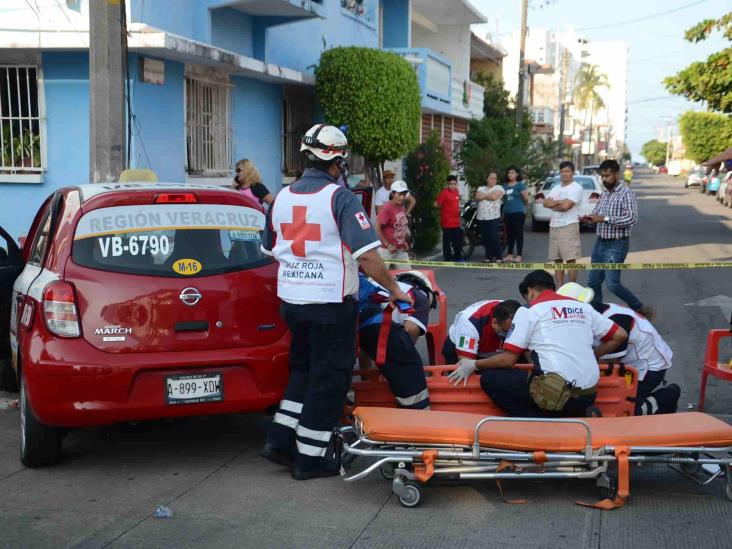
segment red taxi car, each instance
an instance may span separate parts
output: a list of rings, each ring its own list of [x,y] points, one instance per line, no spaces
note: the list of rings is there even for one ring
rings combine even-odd
[[[49,197],[36,215],[22,251],[24,266],[13,287],[10,333],[11,361],[20,385],[21,436],[21,462],[30,467],[52,464],[60,458],[63,428],[86,427],[134,420],[263,410],[279,401],[287,381],[288,331],[278,312],[279,302],[276,296],[276,264],[260,252],[260,234],[265,218],[261,208],[240,193],[220,187],[206,185],[115,183],[62,188]]]

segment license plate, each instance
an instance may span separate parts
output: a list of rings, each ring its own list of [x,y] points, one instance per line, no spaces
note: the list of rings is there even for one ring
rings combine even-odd
[[[205,374],[197,374],[166,376],[165,381],[166,401],[168,405],[191,404],[206,402],[223,401],[223,381],[221,373],[207,373]]]

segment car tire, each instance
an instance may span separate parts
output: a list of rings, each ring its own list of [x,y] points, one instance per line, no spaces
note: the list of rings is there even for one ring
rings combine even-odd
[[[532,232],[540,232],[545,230],[545,224],[536,220],[532,217],[531,224],[531,228]]]
[[[21,422],[20,445],[20,460],[26,467],[33,468],[53,465],[61,459],[61,433],[59,429],[42,424],[36,417],[27,394],[27,390],[21,376],[20,387],[20,412]]]
[[[10,360],[0,360],[0,390],[12,392],[18,392],[18,387],[17,378],[15,372],[12,367]]]

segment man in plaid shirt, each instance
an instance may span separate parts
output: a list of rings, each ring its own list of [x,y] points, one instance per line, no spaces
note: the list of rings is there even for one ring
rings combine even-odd
[[[629,249],[629,239],[632,227],[638,220],[636,199],[633,193],[620,179],[620,167],[616,160],[605,160],[599,167],[605,191],[600,198],[592,214],[586,218],[596,224],[597,239],[592,251],[591,263],[624,263]],[[621,272],[617,270],[592,270],[589,274],[588,284],[594,291],[594,302],[602,303],[602,284],[607,276],[607,288],[635,311],[653,321],[655,316],[655,311],[652,307],[644,306],[640,300],[620,282]]]

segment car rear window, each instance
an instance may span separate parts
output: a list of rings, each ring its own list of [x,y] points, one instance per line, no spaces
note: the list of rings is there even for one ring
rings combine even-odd
[[[586,190],[596,190],[595,180],[593,177],[583,176],[575,176],[574,181],[578,183]],[[556,186],[560,183],[560,178],[552,178],[545,182],[542,190],[546,191],[550,190]]]
[[[79,265],[106,271],[177,278],[204,276],[244,270],[263,265],[272,261],[260,250],[261,236],[265,221],[264,213],[252,208],[232,205],[190,204],[155,204],[151,205],[120,206],[93,210],[83,215],[77,223],[71,257]]]

